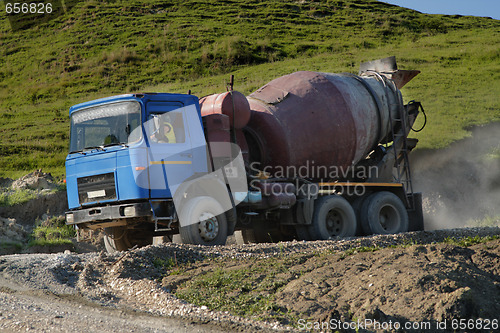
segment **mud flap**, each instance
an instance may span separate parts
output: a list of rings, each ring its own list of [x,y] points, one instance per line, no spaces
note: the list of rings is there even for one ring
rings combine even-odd
[[[409,223],[409,231],[419,231],[424,230],[423,212],[422,205],[422,193],[418,192],[413,194],[414,205],[413,209],[409,209],[408,211]],[[408,199],[411,200],[411,197]]]

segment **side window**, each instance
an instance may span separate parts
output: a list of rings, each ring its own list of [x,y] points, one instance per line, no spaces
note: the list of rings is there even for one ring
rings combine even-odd
[[[164,113],[154,113],[149,116],[148,123],[148,132],[151,133],[149,137],[152,142],[163,143],[185,143],[185,132],[184,121],[182,113],[177,111],[171,111]]]

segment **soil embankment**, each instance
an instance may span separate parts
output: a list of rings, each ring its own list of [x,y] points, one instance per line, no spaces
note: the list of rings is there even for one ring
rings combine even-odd
[[[347,323],[368,320],[403,325],[416,322],[427,325],[446,325],[450,328],[454,319],[497,320],[500,307],[500,228],[472,228],[381,236],[374,236],[345,240],[259,244],[243,246],[203,247],[178,244],[167,244],[134,250],[123,257],[101,253],[18,255],[0,257],[0,295],[7,303],[2,303],[0,329],[23,330],[29,327],[41,331],[42,327],[33,320],[21,321],[17,313],[9,311],[9,306],[26,301],[26,294],[50,295],[72,301],[66,307],[66,316],[83,303],[102,309],[118,309],[122,312],[137,311],[145,315],[184,319],[188,318],[196,323],[210,323],[215,330],[246,331],[292,330],[317,323]],[[213,307],[208,303],[221,304],[222,309],[236,305],[233,312],[244,311],[247,306],[258,305],[261,298],[268,299],[267,306],[245,319]],[[197,306],[178,299],[201,292]],[[489,242],[468,236],[493,236]],[[53,315],[40,310],[40,315],[54,319]],[[131,325],[136,325],[135,316],[130,316]],[[373,331],[373,327],[363,327],[362,331]],[[38,311],[36,306],[25,311]]]

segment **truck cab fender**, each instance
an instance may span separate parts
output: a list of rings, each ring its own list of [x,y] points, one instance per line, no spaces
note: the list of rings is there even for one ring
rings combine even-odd
[[[178,187],[173,195],[173,199],[175,208],[179,215],[186,203],[192,199],[198,197],[207,196],[216,200],[221,206],[223,210],[221,213],[225,214],[228,222],[228,235],[231,235],[234,231],[236,220],[235,208],[230,197],[231,194],[226,184],[220,179],[209,174],[203,175],[197,174],[185,181]]]

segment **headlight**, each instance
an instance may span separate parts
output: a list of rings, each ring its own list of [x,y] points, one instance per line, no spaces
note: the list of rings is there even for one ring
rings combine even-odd
[[[125,207],[123,212],[125,216],[132,217],[136,215],[136,210],[134,206],[127,206],[129,207]]]
[[[69,213],[67,214],[66,215],[66,222],[69,223],[74,223],[74,215],[73,213]]]

